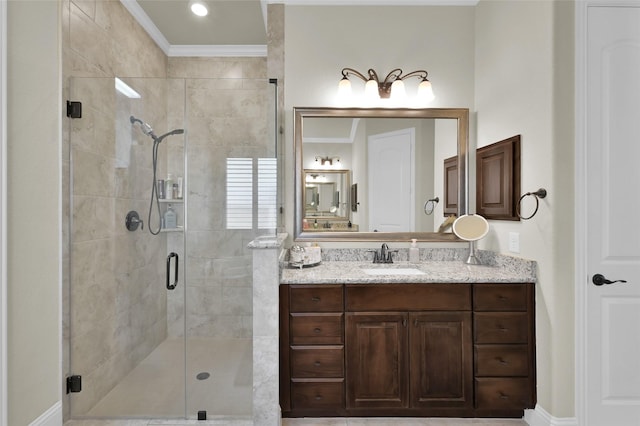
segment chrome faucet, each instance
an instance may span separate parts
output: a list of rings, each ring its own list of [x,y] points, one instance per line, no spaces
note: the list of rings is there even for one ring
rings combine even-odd
[[[373,263],[393,263],[392,253],[396,252],[397,254],[398,250],[389,250],[388,244],[383,243],[379,251],[375,250],[369,250],[374,252],[374,256]]]

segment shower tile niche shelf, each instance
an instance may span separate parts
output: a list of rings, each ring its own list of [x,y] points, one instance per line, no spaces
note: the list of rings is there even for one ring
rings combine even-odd
[[[185,231],[183,226],[179,226],[175,228],[165,228],[161,229],[161,233],[181,232]]]

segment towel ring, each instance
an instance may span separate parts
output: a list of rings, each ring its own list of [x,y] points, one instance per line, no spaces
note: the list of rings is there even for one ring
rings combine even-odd
[[[547,196],[547,192],[544,188],[540,188],[538,191],[532,192],[528,192],[522,195],[519,200],[516,206],[516,212],[519,218],[523,220],[528,220],[534,217],[538,210],[539,206],[539,199],[543,199]],[[523,217],[520,212],[520,205],[522,201],[526,196],[534,196],[536,201],[536,205],[535,209],[531,215],[527,217]]]
[[[426,215],[431,215],[433,212],[437,203],[439,203],[439,197],[435,197],[437,198],[430,199],[426,201],[423,208]]]

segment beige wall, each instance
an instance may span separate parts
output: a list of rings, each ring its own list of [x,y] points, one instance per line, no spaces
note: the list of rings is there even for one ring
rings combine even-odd
[[[474,59],[474,7],[422,7],[404,6],[386,7],[364,6],[285,6],[285,98],[284,113],[286,126],[284,136],[285,164],[284,188],[285,200],[285,225],[290,235],[293,235],[293,184],[294,180],[293,157],[293,107],[336,106],[337,102],[335,97],[342,68],[350,67],[364,73],[371,67],[383,77],[394,68],[402,68],[406,73],[419,69],[427,69],[436,97],[431,107],[456,107],[473,109]],[[352,79],[353,92],[364,90],[364,81]],[[407,92],[410,86],[407,80]]]
[[[479,243],[479,247],[509,254],[508,241],[510,231],[520,234],[520,256],[538,261],[537,312],[537,347],[538,403],[555,417],[572,417],[574,413],[574,355],[573,226],[570,221],[573,214],[573,41],[573,4],[565,1],[482,1],[478,4],[476,18],[476,84],[477,144],[481,147],[517,134],[521,134],[521,188],[523,193],[543,188],[547,189],[548,195],[541,203],[537,214],[528,221],[492,221],[489,235]],[[534,206],[523,203],[523,215],[531,214]]]
[[[293,194],[292,112],[293,106],[332,106],[341,68],[352,67],[360,71],[373,68],[382,74],[398,66],[407,71],[422,68],[428,69],[436,97],[432,107],[468,107],[471,112],[471,147],[486,145],[516,134],[522,134],[522,191],[534,191],[544,186],[549,192],[534,220],[519,222],[491,221],[492,231],[479,247],[507,253],[509,232],[520,232],[521,256],[538,261],[540,280],[537,293],[538,395],[540,405],[555,417],[570,417],[574,415],[573,364],[573,236],[570,221],[573,210],[573,42],[573,3],[564,1],[481,1],[477,7],[317,7],[287,6],[285,10],[285,69],[286,75],[285,116],[287,125],[285,135],[286,163],[285,194]],[[286,198],[286,226],[290,234],[293,230],[293,195]],[[355,90],[361,89],[357,80],[351,83]],[[475,202],[475,195],[470,193],[471,205]]]
[[[7,142],[7,219],[8,229],[7,252],[8,310],[7,314],[8,338],[8,425],[25,425],[34,420],[60,400],[60,203],[58,190],[60,177],[60,119],[61,115],[59,3],[49,1],[10,1],[8,5],[8,43]]]

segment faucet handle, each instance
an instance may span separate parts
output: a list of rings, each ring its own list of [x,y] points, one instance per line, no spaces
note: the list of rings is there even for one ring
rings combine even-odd
[[[392,253],[398,253],[398,250],[389,250],[387,253],[386,263],[393,263]]]
[[[373,252],[374,254],[373,263],[380,263],[380,253],[376,250],[367,250],[367,252]]]

